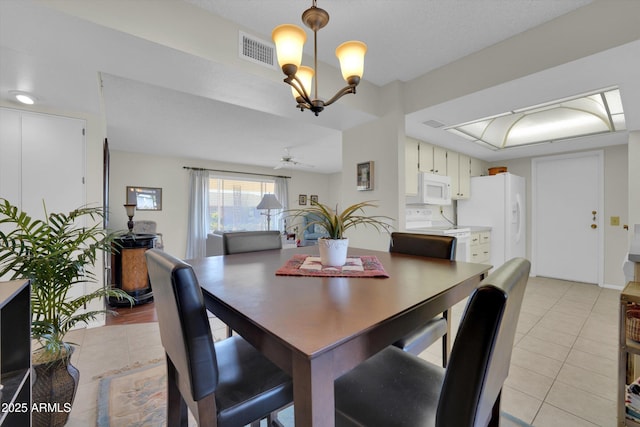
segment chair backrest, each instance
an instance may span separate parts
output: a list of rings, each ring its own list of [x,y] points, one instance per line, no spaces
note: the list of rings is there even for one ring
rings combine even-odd
[[[156,234],[157,224],[155,221],[145,220],[136,220],[134,224],[133,232],[137,234]]]
[[[223,234],[224,250],[224,254],[227,255],[239,253],[278,249],[282,249],[282,238],[279,231],[246,231],[244,232],[226,232]]]
[[[515,333],[525,289],[530,269],[530,262],[522,258],[514,258],[504,264],[487,277],[471,295],[460,323],[445,376],[436,416],[436,426],[485,426],[491,417],[494,404],[499,397],[505,380],[508,374]]]
[[[214,345],[201,290],[191,266],[165,252],[155,249],[151,249],[145,252],[150,281],[153,291],[162,344],[167,355],[177,370],[180,380],[178,385],[183,395],[190,396],[195,402],[215,391],[218,383],[218,368]]]
[[[454,260],[455,258],[457,238],[451,236],[432,235],[416,233],[392,232],[389,252],[401,253],[412,255]]]

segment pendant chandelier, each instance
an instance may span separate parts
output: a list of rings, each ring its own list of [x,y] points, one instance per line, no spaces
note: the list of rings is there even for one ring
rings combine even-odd
[[[358,41],[347,41],[336,48],[336,55],[339,60],[343,77],[348,85],[336,93],[330,100],[324,101],[318,97],[317,52],[317,32],[329,22],[329,13],[315,5],[317,0],[313,0],[313,5],[302,13],[302,22],[314,32],[314,68],[301,66],[303,47],[306,40],[306,34],[304,30],[296,25],[288,24],[279,25],[273,30],[272,35],[276,48],[279,65],[286,76],[284,82],[292,86],[292,93],[301,111],[309,109],[317,116],[325,107],[330,105],[346,94],[356,93],[356,88],[363,74],[364,58],[367,48],[365,43]],[[311,98],[311,92],[312,84],[314,84],[313,98]],[[312,80],[315,73],[315,82]]]

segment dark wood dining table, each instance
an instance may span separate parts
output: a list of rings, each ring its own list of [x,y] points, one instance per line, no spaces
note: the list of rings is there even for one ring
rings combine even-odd
[[[298,248],[246,253],[189,260],[200,283],[207,309],[238,333],[293,378],[295,422],[296,426],[334,426],[334,380],[360,363],[405,335],[421,324],[467,297],[489,270],[489,265],[435,259],[385,252],[349,248],[349,256],[373,255],[380,261],[389,277],[381,278],[279,276],[274,273],[295,254],[318,255],[317,247]]]

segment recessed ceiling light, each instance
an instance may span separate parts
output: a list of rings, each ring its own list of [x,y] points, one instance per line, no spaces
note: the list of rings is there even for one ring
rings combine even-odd
[[[10,95],[16,99],[19,102],[23,104],[30,105],[34,105],[37,100],[37,98],[33,95],[27,92],[22,91],[12,90],[13,91],[9,91]]]

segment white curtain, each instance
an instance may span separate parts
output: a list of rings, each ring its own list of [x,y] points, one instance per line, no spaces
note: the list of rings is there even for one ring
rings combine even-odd
[[[275,179],[275,188],[274,193],[276,197],[283,207],[283,210],[278,210],[276,218],[277,229],[281,231],[285,231],[285,223],[286,215],[285,211],[289,209],[288,194],[288,179],[279,177]]]
[[[190,191],[187,244],[186,259],[201,258],[206,256],[206,242],[209,224],[209,215],[208,211],[209,203],[209,171],[205,170],[190,169]]]

